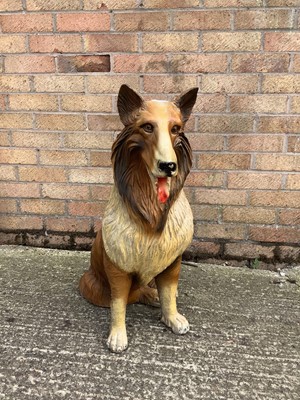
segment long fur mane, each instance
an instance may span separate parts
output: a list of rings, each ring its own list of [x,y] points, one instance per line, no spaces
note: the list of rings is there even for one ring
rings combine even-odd
[[[142,136],[135,128],[134,123],[127,126],[121,131],[113,145],[112,150],[112,159],[115,184],[121,197],[125,204],[129,214],[134,221],[142,226],[145,231],[151,233],[160,233],[164,228],[168,214],[173,204],[176,200],[183,186],[192,164],[192,151],[189,143],[183,131],[178,135],[174,143],[174,150],[176,154],[178,166],[178,172],[177,176],[171,178],[170,196],[165,204],[159,203],[155,189],[149,171],[141,153],[148,146],[152,146],[151,142]],[[154,149],[148,148],[148,153],[154,154]]]

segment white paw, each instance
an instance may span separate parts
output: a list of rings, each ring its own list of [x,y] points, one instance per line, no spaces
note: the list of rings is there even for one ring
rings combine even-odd
[[[172,329],[173,333],[182,335],[187,333],[189,330],[189,324],[186,318],[182,315],[178,313],[176,315],[167,317],[163,316],[162,316],[161,320],[164,324]]]
[[[107,342],[108,349],[112,351],[112,352],[119,353],[127,349],[128,345],[128,343],[126,329],[119,328],[112,328],[109,336]]]

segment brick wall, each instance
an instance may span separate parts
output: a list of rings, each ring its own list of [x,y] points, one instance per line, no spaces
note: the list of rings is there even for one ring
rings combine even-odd
[[[200,94],[192,117],[188,124],[189,137],[194,150],[194,165],[185,187],[195,215],[195,240],[188,254],[200,257],[255,260],[283,262],[299,261],[300,223],[300,25],[299,0],[123,0],[1,0],[0,75],[0,163],[0,242],[75,248],[88,248],[101,220],[112,180],[110,161],[110,147],[121,126],[116,111],[116,97],[120,85],[125,82],[145,96],[165,99],[193,86],[199,86]]]

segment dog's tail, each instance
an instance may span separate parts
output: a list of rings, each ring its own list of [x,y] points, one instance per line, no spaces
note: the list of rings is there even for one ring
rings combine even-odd
[[[91,268],[84,273],[80,280],[79,287],[80,292],[85,299],[95,305],[103,307],[110,307],[110,291],[106,284],[97,278],[93,270]]]

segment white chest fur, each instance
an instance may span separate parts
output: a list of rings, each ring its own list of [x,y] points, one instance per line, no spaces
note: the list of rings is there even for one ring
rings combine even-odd
[[[169,212],[167,221],[163,232],[159,235],[146,234],[142,228],[130,219],[125,206],[120,197],[115,187],[113,190],[105,213],[102,226],[102,231],[105,250],[112,262],[125,272],[137,274],[142,282],[146,284],[158,274],[166,268],[185,250],[192,240],[193,232],[193,218],[190,206],[183,191],[181,193]]]

